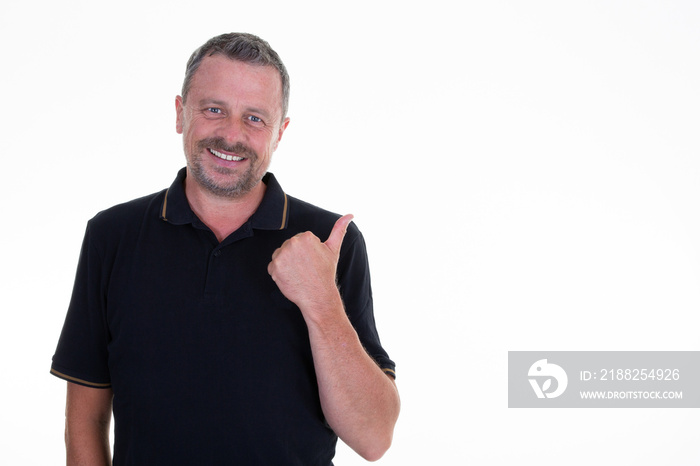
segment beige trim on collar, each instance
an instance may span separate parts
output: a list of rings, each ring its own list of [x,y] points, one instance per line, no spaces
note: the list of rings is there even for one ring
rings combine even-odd
[[[166,213],[167,207],[167,202],[169,190],[169,187],[166,191],[164,200],[163,205],[161,216],[163,220],[167,221]]]
[[[284,194],[284,203],[283,210],[282,221],[281,225],[279,229],[281,230],[285,229],[286,225],[287,218],[288,204],[288,199],[286,193],[282,193]]]

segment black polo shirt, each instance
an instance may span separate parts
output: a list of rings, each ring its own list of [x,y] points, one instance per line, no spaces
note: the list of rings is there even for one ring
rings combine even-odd
[[[105,210],[88,222],[72,298],[50,372],[61,378],[90,387],[112,388],[115,425],[114,465],[219,465],[331,465],[337,438],[325,421],[321,408],[306,325],[298,308],[284,297],[266,271],[273,251],[298,232],[311,231],[325,241],[338,216],[286,195],[271,173],[264,178],[267,188],[262,204],[248,222],[220,243],[190,208],[184,192],[185,168],[167,190]],[[381,346],[374,323],[369,271],[364,240],[354,224],[350,225],[343,243],[338,266],[338,282],[346,310],[366,350],[385,371],[393,375],[394,365]]]

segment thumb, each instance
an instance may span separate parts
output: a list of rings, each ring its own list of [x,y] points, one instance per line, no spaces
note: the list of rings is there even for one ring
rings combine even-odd
[[[349,224],[353,220],[354,216],[352,214],[348,214],[338,219],[335,224],[328,238],[324,244],[337,254],[339,254],[341,246]]]

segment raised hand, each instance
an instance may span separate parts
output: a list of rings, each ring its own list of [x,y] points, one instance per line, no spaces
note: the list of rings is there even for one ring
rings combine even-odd
[[[338,302],[339,295],[336,283],[336,269],[342,243],[349,223],[353,220],[353,215],[346,215],[337,220],[327,240],[323,242],[311,232],[300,233],[287,240],[273,253],[271,262],[268,267],[268,272],[283,294],[300,308],[306,319]]]

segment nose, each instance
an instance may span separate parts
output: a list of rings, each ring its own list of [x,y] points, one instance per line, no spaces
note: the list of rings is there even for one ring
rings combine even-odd
[[[223,138],[228,143],[233,143],[240,142],[245,140],[245,129],[244,124],[241,119],[233,116],[229,116],[222,119],[217,132],[218,136]]]

